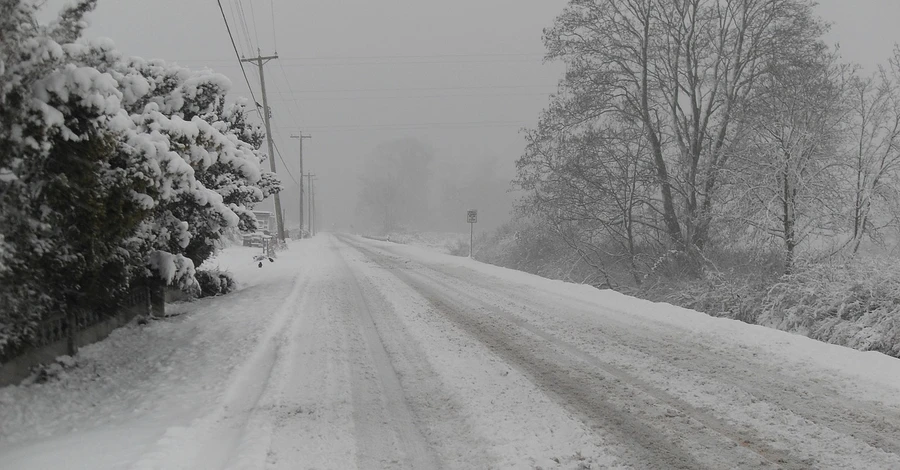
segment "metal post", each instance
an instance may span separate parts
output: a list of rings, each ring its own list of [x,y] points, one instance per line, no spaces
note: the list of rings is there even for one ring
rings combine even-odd
[[[474,223],[470,223],[470,250],[469,257],[472,258],[473,256],[474,233]]]
[[[269,61],[278,58],[277,54],[270,56],[263,56],[259,55],[254,58],[241,59],[242,62],[254,62],[258,66],[259,72],[263,104],[263,114],[268,146],[270,169],[273,173],[277,172],[274,157],[274,146],[270,123],[270,114],[268,105],[264,75],[264,64]],[[278,193],[274,193],[274,197],[277,231],[277,235],[280,240],[284,241],[284,225],[282,216],[280,198]]]

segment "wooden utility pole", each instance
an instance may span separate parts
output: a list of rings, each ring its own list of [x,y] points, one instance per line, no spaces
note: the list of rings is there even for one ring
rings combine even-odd
[[[317,227],[315,197],[314,183],[316,180],[315,177],[312,181],[311,191],[312,207],[311,220],[313,233],[316,233]]]
[[[311,237],[314,233],[313,228],[313,219],[312,215],[313,211],[312,184],[313,178],[315,175],[311,173],[307,173],[307,187],[309,192],[307,200],[308,208],[307,212],[308,224],[310,231]]]
[[[264,76],[264,64],[271,60],[278,58],[277,54],[270,56],[261,56],[258,51],[258,56],[254,58],[249,58],[241,59],[241,62],[247,62],[254,63],[258,66],[261,88],[263,103],[263,114],[267,140],[270,169],[273,173],[276,173],[276,167],[274,157],[274,146],[270,123],[270,111],[267,100],[266,88]],[[279,194],[275,192],[274,197],[277,232],[277,236],[281,241],[285,241],[284,229],[284,225]]]
[[[299,220],[301,231],[301,238],[304,224],[304,206],[303,167],[303,139],[311,139],[312,135],[304,135],[302,131],[295,135],[293,134],[289,137],[299,140],[300,145],[299,149],[300,175],[299,208]]]

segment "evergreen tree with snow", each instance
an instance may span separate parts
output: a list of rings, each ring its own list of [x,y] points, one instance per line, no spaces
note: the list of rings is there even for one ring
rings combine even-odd
[[[35,4],[20,0],[0,0],[0,149],[0,349],[29,337],[40,319],[62,311],[71,316],[78,310],[109,308],[131,286],[148,281],[189,288],[196,285],[195,268],[212,254],[216,243],[230,228],[252,228],[255,221],[248,209],[281,188],[276,176],[260,171],[260,130],[246,119],[247,109],[243,103],[227,104],[225,99],[231,84],[226,77],[207,71],[193,71],[159,61],[124,57],[109,40],[81,40],[86,14],[93,10],[96,0],[83,0],[63,10],[58,20],[48,25],[38,24]]]

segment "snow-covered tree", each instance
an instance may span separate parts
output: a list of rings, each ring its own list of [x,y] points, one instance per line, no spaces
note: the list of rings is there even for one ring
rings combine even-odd
[[[847,189],[852,201],[849,205],[849,227],[850,235],[847,246],[852,253],[856,253],[865,237],[878,238],[880,229],[897,223],[897,202],[900,198],[900,127],[900,49],[895,49],[894,54],[887,66],[883,67],[873,76],[855,78],[852,83],[850,97],[850,136],[845,164],[845,181],[850,183]]]
[[[714,215],[727,195],[722,192],[723,180],[731,166],[732,148],[743,137],[740,111],[767,72],[767,58],[777,57],[821,34],[824,28],[812,13],[812,2],[803,0],[571,0],[552,26],[543,32],[549,58],[565,62],[567,72],[551,105],[558,107],[567,124],[577,130],[592,122],[602,127],[604,122],[627,123],[643,136],[647,151],[646,163],[654,170],[662,227],[675,248],[689,251],[702,250],[709,241]]]
[[[740,181],[744,188],[743,209],[753,211],[755,215],[742,220],[781,240],[786,273],[792,269],[798,247],[817,235],[832,236],[839,230],[842,199],[837,171],[839,148],[848,112],[845,99],[850,68],[839,63],[837,55],[820,43],[810,43],[804,49],[796,48],[792,60],[773,63],[747,106],[750,117],[747,121],[747,151],[740,167],[747,176]]]
[[[226,77],[207,71],[197,72],[169,64],[122,56],[109,40],[79,40],[96,0],[83,0],[65,8],[57,20],[45,26],[36,21],[36,5],[26,0],[0,0],[0,151],[0,347],[28,336],[38,319],[52,311],[69,313],[112,303],[137,279],[155,279],[185,287],[195,285],[194,266],[210,256],[214,242],[228,229],[255,224],[248,209],[280,187],[276,177],[260,171],[259,129],[246,119],[246,105],[225,103],[230,84]]]
[[[118,150],[117,136],[128,118],[120,107],[122,96],[113,77],[71,60],[74,45],[67,41],[79,35],[85,24],[83,16],[94,4],[89,0],[64,9],[58,21],[44,27],[34,20],[35,8],[30,2],[7,0],[0,2],[0,79],[0,231],[3,244],[0,266],[0,345],[27,335],[44,312],[57,311],[69,314],[86,306],[88,299],[96,305],[112,301],[126,286],[133,266],[142,260],[123,248],[144,214],[139,201],[130,196],[132,183],[126,170],[130,160]]]
[[[151,252],[151,267],[167,281],[186,287],[193,283],[193,269],[213,253],[216,241],[230,228],[252,229],[256,221],[249,209],[281,188],[274,174],[260,171],[261,155],[257,149],[262,139],[259,127],[247,120],[248,107],[242,102],[227,105],[226,96],[232,83],[225,77],[207,70],[195,71],[161,61],[122,57],[109,44],[104,53],[87,56],[98,69],[106,71],[123,84],[135,84],[123,104],[139,134],[159,137],[167,142],[168,152],[155,155],[160,161],[147,172],[142,168],[139,176],[153,175],[151,195],[155,202],[152,215],[140,232],[141,245]]]

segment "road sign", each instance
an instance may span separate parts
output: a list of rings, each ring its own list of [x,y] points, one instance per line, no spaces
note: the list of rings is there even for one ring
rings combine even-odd
[[[477,210],[468,210],[467,213],[467,223],[468,223],[472,224],[477,223]]]

